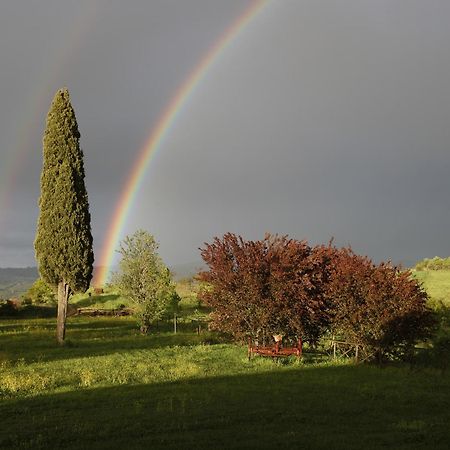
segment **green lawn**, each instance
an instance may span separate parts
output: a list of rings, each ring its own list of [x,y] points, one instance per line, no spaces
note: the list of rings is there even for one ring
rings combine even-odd
[[[211,333],[196,334],[187,322],[178,335],[163,329],[148,336],[139,336],[132,318],[92,318],[74,317],[69,319],[67,333],[68,345],[61,349],[54,344],[55,319],[0,320],[0,386],[2,399],[0,403],[0,448],[30,448],[34,449],[67,448],[325,448],[341,449],[380,448],[411,449],[448,448],[450,415],[450,377],[433,370],[412,371],[408,368],[360,366],[326,361],[313,362],[307,353],[304,364],[293,361],[276,363],[259,357],[248,362],[245,347],[223,342]]]
[[[245,346],[233,344],[210,332],[196,333],[197,321],[207,312],[199,306],[188,286],[181,286],[179,292],[182,298],[177,335],[172,332],[172,322],[161,323],[147,336],[140,335],[133,317],[93,317],[75,316],[68,319],[66,347],[61,348],[55,344],[55,328],[54,309],[29,307],[20,318],[0,319],[0,449],[162,448],[199,449],[297,448],[306,449],[447,449],[450,438],[450,376],[432,368],[400,366],[379,367],[364,365],[353,366],[349,361],[331,361],[325,356],[306,352],[303,361],[290,360],[277,362],[257,357],[248,362]],[[448,273],[417,273],[432,297],[450,304],[450,286]],[[76,296],[72,303],[79,307],[114,308],[126,302],[113,291],[100,296]],[[32,318],[43,313],[48,318]]]
[[[443,302],[448,307],[450,307],[450,271],[444,270],[429,270],[427,271],[413,271],[414,275],[422,283],[430,298],[432,304],[436,304],[436,302]]]

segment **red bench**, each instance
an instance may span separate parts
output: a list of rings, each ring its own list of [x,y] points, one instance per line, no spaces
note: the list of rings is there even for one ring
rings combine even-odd
[[[303,343],[300,337],[297,342],[297,346],[293,347],[283,347],[281,339],[275,341],[275,345],[271,346],[259,346],[258,342],[254,343],[249,337],[248,346],[248,355],[249,361],[255,353],[261,356],[274,358],[281,357],[286,357],[294,355],[298,358],[302,358],[302,347]]]

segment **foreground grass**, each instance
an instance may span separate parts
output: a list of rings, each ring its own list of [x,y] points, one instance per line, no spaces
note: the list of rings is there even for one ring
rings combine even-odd
[[[245,347],[220,342],[217,336],[208,333],[196,334],[186,325],[178,335],[162,330],[149,336],[137,336],[134,320],[128,318],[73,318],[69,320],[67,334],[70,343],[62,349],[54,344],[55,319],[15,320],[0,320],[0,419],[0,448],[278,448],[331,448],[335,449],[386,448],[448,448],[450,413],[450,378],[435,371],[412,371],[407,368],[358,366],[342,363],[332,364],[325,361],[313,363],[307,354],[305,363],[276,363],[259,357],[247,362]]]

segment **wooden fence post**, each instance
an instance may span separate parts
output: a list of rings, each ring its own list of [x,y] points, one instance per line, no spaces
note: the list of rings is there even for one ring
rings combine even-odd
[[[175,312],[174,314],[174,332],[176,335],[177,331],[177,316]]]

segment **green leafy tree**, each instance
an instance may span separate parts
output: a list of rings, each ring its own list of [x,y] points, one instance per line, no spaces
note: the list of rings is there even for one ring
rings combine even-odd
[[[28,299],[34,304],[52,304],[56,303],[55,293],[49,285],[39,277],[28,290],[24,295],[24,299]]]
[[[131,236],[127,236],[120,245],[119,252],[122,256],[119,266],[121,271],[115,275],[114,282],[118,287],[122,295],[132,301],[136,308],[136,313],[139,321],[140,329],[143,334],[147,333],[152,322],[159,320],[176,310],[180,299],[171,280],[170,272],[157,253],[158,245],[153,236],[144,230],[138,230]]]
[[[41,193],[39,201],[40,211],[35,242],[35,252],[41,278],[57,291],[58,304],[57,327],[57,340],[61,345],[64,340],[68,301],[73,292],[86,292],[91,280],[94,261],[88,197],[84,181],[85,176],[82,151],[79,144],[80,135],[74,111],[71,104],[68,90],[64,88],[56,92],[47,117],[46,128],[43,140],[43,167],[41,177]]]

